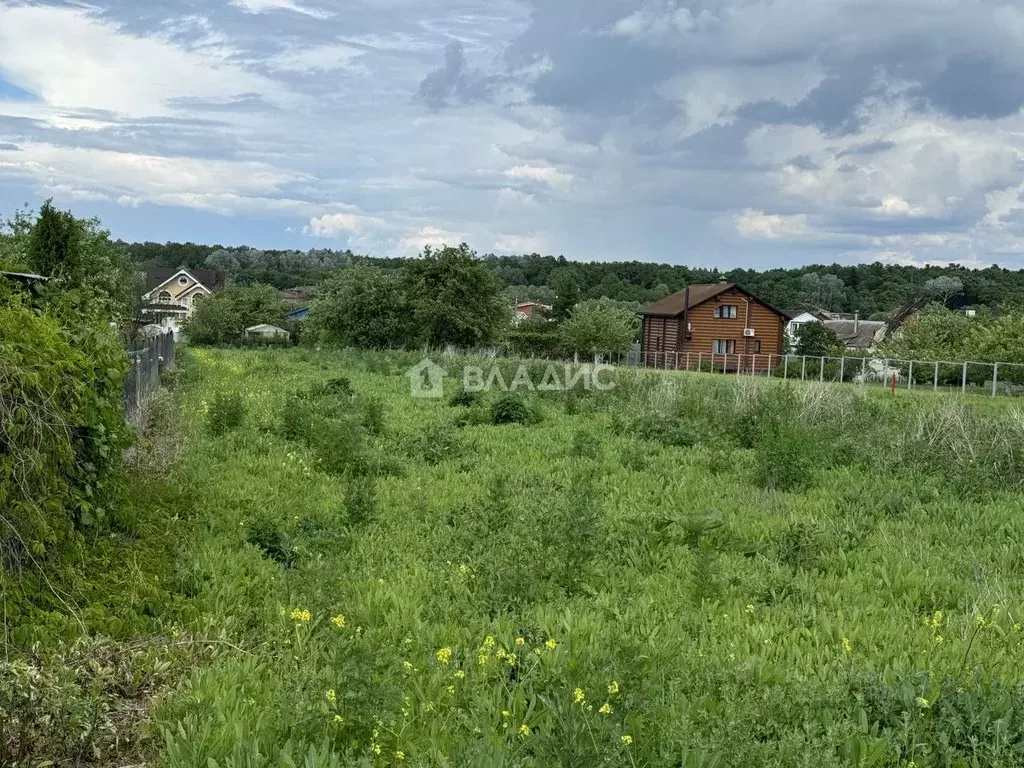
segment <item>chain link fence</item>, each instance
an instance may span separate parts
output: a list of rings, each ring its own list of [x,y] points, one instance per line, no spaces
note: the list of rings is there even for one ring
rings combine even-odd
[[[642,367],[695,372],[715,372],[742,375],[754,375],[795,380],[868,385],[872,384],[898,388],[996,395],[1024,395],[1024,365],[1004,362],[908,360],[904,359],[864,356],[821,357],[813,356],[758,354],[666,353],[648,352],[638,361]]]
[[[126,421],[137,427],[141,427],[144,411],[143,406],[149,395],[159,387],[161,370],[173,368],[175,351],[173,332],[153,337],[145,341],[146,346],[128,352],[129,368],[124,378],[122,400]]]

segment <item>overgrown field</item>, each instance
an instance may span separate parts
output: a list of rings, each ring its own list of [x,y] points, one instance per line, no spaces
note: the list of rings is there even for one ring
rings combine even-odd
[[[416,357],[365,353],[191,350],[172,384],[183,445],[169,479],[178,526],[166,631],[216,642],[194,670],[149,704],[163,766],[392,765],[451,766],[1024,766],[1024,569],[1024,414],[1009,403],[979,411],[963,401],[701,375],[616,374],[613,391],[476,395],[449,388],[445,400],[411,399],[406,371]]]

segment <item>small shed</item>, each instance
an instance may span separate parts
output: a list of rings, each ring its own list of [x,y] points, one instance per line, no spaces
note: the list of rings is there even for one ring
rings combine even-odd
[[[276,326],[268,324],[259,324],[246,329],[244,333],[245,338],[250,339],[255,339],[260,338],[278,340],[285,340],[290,337],[290,333],[286,330]]]

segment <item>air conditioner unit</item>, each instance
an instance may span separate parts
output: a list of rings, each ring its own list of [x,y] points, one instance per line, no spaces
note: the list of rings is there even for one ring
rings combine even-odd
[[[755,335],[755,329],[751,328],[746,328],[743,332],[744,337],[754,337]]]

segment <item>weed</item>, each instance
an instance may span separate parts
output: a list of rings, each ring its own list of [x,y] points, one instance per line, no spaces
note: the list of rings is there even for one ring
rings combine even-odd
[[[529,409],[521,397],[515,394],[509,393],[500,397],[491,407],[491,423],[495,425],[518,424],[525,424],[529,422],[531,414]]]
[[[211,398],[207,416],[207,427],[210,434],[214,436],[220,436],[243,425],[246,414],[245,400],[242,394],[238,392],[219,391]]]

